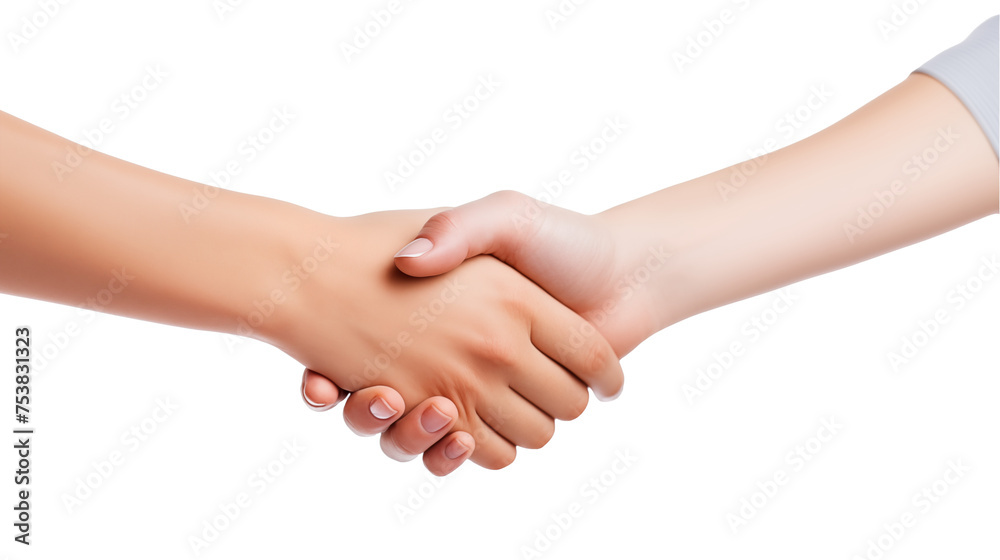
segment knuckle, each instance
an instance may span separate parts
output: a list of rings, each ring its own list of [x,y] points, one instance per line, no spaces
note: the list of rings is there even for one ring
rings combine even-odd
[[[423,231],[444,234],[450,233],[459,229],[459,220],[457,214],[454,210],[445,210],[434,215],[425,223]]]
[[[527,197],[523,194],[517,191],[506,189],[491,194],[487,197],[493,202],[512,206],[523,202]]]
[[[536,199],[519,192],[510,190],[495,192],[487,197],[489,204],[493,207],[499,208],[510,214],[510,226],[497,233],[499,238],[506,242],[500,243],[497,248],[505,252],[509,251],[508,257],[516,257],[519,253],[519,248],[528,241],[540,229],[542,218],[547,214],[547,205]]]
[[[474,350],[477,356],[486,363],[505,368],[513,367],[518,361],[519,354],[517,348],[514,343],[513,339],[503,335],[484,335],[477,343]]]

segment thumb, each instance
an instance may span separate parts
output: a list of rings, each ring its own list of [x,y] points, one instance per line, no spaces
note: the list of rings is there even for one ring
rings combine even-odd
[[[533,218],[541,212],[540,203],[529,197],[513,191],[501,191],[464,205],[438,213],[428,220],[417,235],[415,240],[403,247],[393,258],[399,270],[411,276],[422,277],[442,274],[455,268],[467,259],[480,254],[491,254],[506,262],[517,253],[533,226]]]

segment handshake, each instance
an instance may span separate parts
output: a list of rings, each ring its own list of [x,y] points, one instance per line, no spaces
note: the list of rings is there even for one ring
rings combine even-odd
[[[350,390],[344,418],[358,434],[382,433],[383,451],[401,461],[422,453],[429,469],[438,474],[449,472],[467,458],[488,468],[500,468],[514,461],[516,447],[539,448],[552,438],[555,419],[572,420],[582,413],[588,402],[588,385],[601,401],[616,398],[624,384],[618,358],[674,319],[668,287],[677,291],[665,239],[637,227],[639,217],[626,209],[589,217],[543,203],[509,190],[450,210],[386,212],[333,221],[301,235],[305,252],[320,231],[335,230],[339,240],[330,265],[304,281],[290,303],[282,306],[274,325],[289,325],[271,333],[280,347],[307,366],[302,387],[305,401],[316,410],[328,410]],[[315,333],[330,333],[319,341]]]
[[[121,271],[129,271],[128,283],[101,308],[106,312],[180,326],[253,337],[276,346],[306,366],[301,393],[312,408],[326,411],[346,397],[345,420],[359,434],[381,433],[384,453],[401,461],[421,454],[432,473],[447,474],[468,459],[493,470],[512,463],[517,447],[540,448],[553,436],[555,419],[573,420],[587,408],[589,387],[600,400],[614,399],[624,388],[619,359],[656,332],[687,317],[915,243],[998,212],[997,160],[991,138],[950,89],[926,74],[918,73],[826,130],[761,158],[702,176],[593,215],[581,215],[510,191],[447,210],[393,211],[340,219],[280,201],[221,189],[196,216],[178,215],[200,185],[93,152],[70,175],[53,175],[52,163],[79,146],[0,111],[0,224],[4,225],[0,278],[2,292],[81,307]],[[900,163],[933,148],[940,129],[965,139],[944,151],[915,188],[862,231],[851,227],[859,209],[872,206],[879,191],[899,180]]]

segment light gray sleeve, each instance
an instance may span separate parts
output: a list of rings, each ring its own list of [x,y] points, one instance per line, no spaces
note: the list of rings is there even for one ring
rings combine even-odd
[[[995,153],[1000,157],[998,149],[998,140],[1000,93],[1000,47],[998,47],[998,25],[1000,25],[1000,16],[994,16],[975,29],[965,41],[942,52],[920,67],[916,72],[924,73],[938,80],[951,90],[964,104],[973,115],[991,143]]]

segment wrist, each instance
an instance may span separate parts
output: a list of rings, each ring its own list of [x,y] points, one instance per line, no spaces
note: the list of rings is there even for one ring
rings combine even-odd
[[[214,276],[210,289],[217,303],[212,311],[219,315],[220,331],[256,339],[277,345],[291,329],[302,289],[319,268],[330,267],[343,237],[343,220],[278,200],[246,195],[238,195],[226,202],[228,206],[220,212],[219,222],[229,222],[231,229],[218,228],[214,237],[221,267]]]
[[[645,337],[692,316],[717,306],[718,290],[708,277],[712,272],[706,268],[706,247],[710,241],[724,234],[719,228],[723,221],[713,207],[705,189],[693,181],[666,189],[612,208],[598,214],[599,219],[611,230],[616,241],[616,250],[628,264],[624,267],[646,290],[650,317]]]
[[[680,240],[674,238],[664,229],[648,206],[640,200],[621,205],[592,216],[597,222],[599,228],[607,233],[612,242],[614,257],[611,262],[609,278],[609,293],[613,294],[609,315],[615,328],[609,330],[598,325],[622,356],[643,341],[664,328],[681,320],[678,296],[685,291],[678,285],[685,278],[676,264],[682,249]]]

